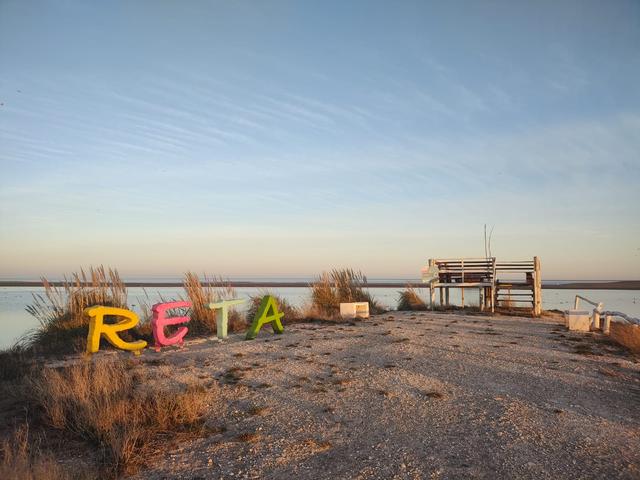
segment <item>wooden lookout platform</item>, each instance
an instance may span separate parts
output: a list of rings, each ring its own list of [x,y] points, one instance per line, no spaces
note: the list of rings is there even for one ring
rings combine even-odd
[[[501,261],[496,263],[495,302],[497,306],[504,307],[515,307],[531,305],[533,316],[540,316],[542,308],[541,305],[542,300],[541,271],[539,257],[533,257],[533,260],[523,261]]]
[[[496,308],[508,308],[521,307],[525,304],[531,306],[531,311],[534,316],[539,316],[541,312],[541,272],[539,258],[534,256],[532,260],[514,261],[497,261],[495,257],[486,258],[470,258],[430,259],[427,267],[422,269],[422,281],[429,284],[430,294],[430,305],[433,310],[435,303],[436,291],[440,293],[440,305],[444,307],[450,306],[450,288],[457,288],[461,289],[461,305],[465,307],[465,290],[478,289],[478,304],[481,311],[488,309],[494,312]]]

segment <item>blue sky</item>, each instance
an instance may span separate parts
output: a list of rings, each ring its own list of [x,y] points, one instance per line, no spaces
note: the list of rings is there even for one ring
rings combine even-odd
[[[0,11],[0,276],[59,274],[92,264],[112,265],[127,275],[178,274],[188,269],[222,275],[310,275],[331,267],[352,266],[372,276],[416,276],[428,257],[483,256],[482,224],[494,225],[493,254],[507,260],[541,256],[545,278],[640,278],[640,3],[634,1],[466,2],[283,1],[265,2],[148,2],[3,1]]]

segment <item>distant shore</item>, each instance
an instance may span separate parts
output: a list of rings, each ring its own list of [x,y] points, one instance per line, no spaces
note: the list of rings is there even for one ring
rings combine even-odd
[[[622,281],[579,282],[555,284],[551,283],[541,285],[543,289],[551,289],[555,290],[562,289],[589,290],[640,290],[640,280],[626,280]],[[223,283],[238,288],[302,288],[310,286],[310,282],[300,281],[231,281]],[[143,287],[147,288],[164,287],[183,287],[182,282],[125,282],[126,287]],[[19,281],[7,280],[5,281],[0,281],[0,287],[43,287],[42,281]],[[371,282],[364,285],[369,288],[404,288],[408,282]],[[64,282],[57,281],[49,283],[56,286],[60,286]],[[419,282],[414,282],[411,284],[418,288],[423,285]],[[218,282],[214,282],[213,285],[222,285]]]
[[[588,290],[586,289],[595,290],[640,290],[640,280],[626,280],[624,281],[598,282],[579,282],[559,284],[543,284],[542,289],[565,289]]]

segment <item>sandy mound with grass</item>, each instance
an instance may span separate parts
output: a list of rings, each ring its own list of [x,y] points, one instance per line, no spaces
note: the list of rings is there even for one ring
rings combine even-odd
[[[193,340],[182,350],[169,349],[159,354],[148,348],[138,360],[160,378],[190,384],[196,382],[217,391],[206,420],[211,435],[180,443],[170,441],[135,479],[185,478],[300,478],[304,479],[425,478],[519,478],[542,479],[577,478],[640,478],[640,363],[637,359],[597,334],[572,334],[556,323],[523,318],[421,313],[393,313],[350,324],[300,324],[287,326],[281,337],[264,328],[256,341],[245,341],[237,334],[222,343],[212,340]]]

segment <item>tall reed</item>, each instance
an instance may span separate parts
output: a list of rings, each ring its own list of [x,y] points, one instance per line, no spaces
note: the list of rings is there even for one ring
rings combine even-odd
[[[183,286],[188,299],[192,304],[190,315],[190,321],[188,325],[190,332],[196,335],[207,335],[216,333],[216,313],[207,307],[209,303],[236,298],[236,293],[235,289],[221,278],[209,278],[205,275],[202,283],[197,274],[190,272],[186,272],[183,282]],[[242,317],[236,310],[232,310],[229,315],[229,330],[234,331],[243,327],[244,323]]]
[[[352,269],[334,269],[329,272],[323,272],[311,286],[312,306],[322,314],[331,317],[335,317],[339,314],[340,303],[357,302],[369,302],[370,312],[375,314],[383,311],[383,309],[373,297],[365,290],[367,282],[366,277],[361,272],[357,272]]]
[[[397,309],[401,311],[420,311],[427,310],[427,306],[423,299],[419,296],[417,292],[413,286],[407,283],[405,290],[398,292],[399,294]]]
[[[91,267],[87,273],[82,268],[79,273],[72,273],[70,278],[65,277],[61,285],[57,286],[43,277],[44,294],[33,294],[33,303],[26,307],[27,312],[39,320],[40,326],[23,337],[19,344],[42,351],[63,353],[76,350],[81,338],[86,336],[88,320],[83,313],[85,308],[98,305],[127,308],[127,289],[116,269],[100,267]]]

